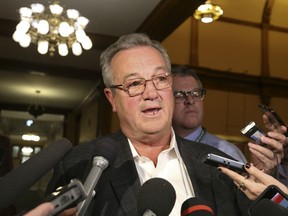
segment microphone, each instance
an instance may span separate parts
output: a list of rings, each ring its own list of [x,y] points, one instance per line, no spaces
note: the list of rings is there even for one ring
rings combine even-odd
[[[141,216],[168,216],[174,206],[176,198],[176,193],[174,188],[171,183],[166,180],[162,178],[151,178],[144,183],[140,189],[137,201],[138,215]]]
[[[251,212],[251,216],[269,216],[273,215],[282,216],[287,216],[288,214],[288,209],[285,208],[277,203],[266,198],[261,200],[249,211]]]
[[[0,189],[1,193],[0,200],[0,209],[7,207],[26,189],[31,187],[35,183],[55,166],[72,148],[70,141],[65,138],[63,138],[49,145],[37,154],[32,157],[16,168],[8,173],[2,178],[0,180]]]
[[[201,199],[197,197],[192,197],[183,202],[183,203],[181,207],[181,216],[214,216],[214,213],[212,209]]]
[[[104,169],[106,169],[110,163],[114,162],[117,152],[118,148],[118,144],[117,143],[114,139],[106,137],[105,137],[99,141],[95,146],[94,148],[96,152],[97,152],[93,158],[93,165],[87,177],[83,186],[85,191],[87,195],[87,197],[84,201],[80,202],[77,206],[78,210],[77,215],[79,216],[83,216],[88,208],[89,205],[92,199],[95,194],[94,188],[95,188],[102,173]]]

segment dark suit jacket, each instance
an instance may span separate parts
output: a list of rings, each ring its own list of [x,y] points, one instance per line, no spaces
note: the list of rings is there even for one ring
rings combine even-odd
[[[214,153],[229,157],[217,149],[207,145],[183,139],[183,138],[176,136],[177,144],[193,185],[195,196],[199,197],[206,201],[213,210],[217,216],[234,216],[247,215],[247,210],[251,202],[241,192],[237,190],[231,179],[219,171],[213,166],[202,163],[202,158],[208,153]],[[109,136],[116,140],[119,148],[115,161],[104,170],[96,186],[96,194],[92,201],[88,210],[89,215],[110,216],[118,215],[137,216],[137,196],[141,186],[131,152],[127,139],[122,132],[118,132]],[[84,183],[87,176],[91,168],[91,163],[92,159],[95,155],[95,147],[101,138],[99,138],[86,144],[82,144],[75,147],[73,151],[61,161],[54,170],[54,174],[48,186],[47,191],[48,195],[52,192],[59,186],[68,184],[71,179],[78,178]]]

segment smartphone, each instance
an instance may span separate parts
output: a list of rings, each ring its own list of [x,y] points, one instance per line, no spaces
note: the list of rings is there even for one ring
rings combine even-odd
[[[84,188],[81,182],[77,179],[72,179],[70,183],[66,186],[62,187],[58,189],[49,196],[48,195],[47,199],[44,201],[53,203],[55,207],[54,208],[52,212],[49,214],[52,216],[56,215],[64,210],[74,206],[78,203],[86,198],[87,196],[85,192]]]
[[[263,136],[266,136],[265,132],[260,129],[257,124],[253,121],[251,122],[243,128],[241,129],[241,133],[256,143],[261,145],[265,145],[261,140],[262,135]]]
[[[251,212],[254,207],[257,203],[263,199],[268,199],[274,202],[275,202],[281,206],[287,209],[288,209],[288,195],[286,194],[276,186],[275,185],[271,185],[267,187],[253,203],[249,209],[248,210],[249,215],[251,215]]]
[[[263,113],[264,114],[268,116],[269,120],[275,127],[276,128],[282,127],[281,126],[281,125],[285,126],[288,130],[288,127],[287,125],[276,112],[276,111],[269,107],[265,105],[261,104],[258,105],[258,106],[261,110]],[[286,138],[288,135],[288,131],[285,134]]]
[[[242,162],[237,161],[232,159],[226,158],[222,156],[217,155],[212,153],[210,153],[205,156],[202,162],[206,163],[207,164],[212,165],[217,167],[221,165],[239,173],[247,173],[247,172],[244,167],[245,167],[245,164]]]

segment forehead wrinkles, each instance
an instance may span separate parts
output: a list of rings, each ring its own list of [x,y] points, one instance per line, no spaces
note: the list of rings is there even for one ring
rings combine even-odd
[[[149,62],[149,57],[145,58],[145,56],[142,58],[136,58],[129,61],[129,55],[131,56],[131,53],[127,55],[123,55],[119,54],[117,59],[117,56],[114,57],[112,63],[112,67],[114,81],[118,81],[122,82],[128,79],[140,78],[149,79],[157,75],[167,73],[169,72],[165,61],[161,57],[161,61],[158,57],[153,59],[149,65],[150,60]],[[152,64],[154,60],[156,63]],[[148,60],[148,61],[145,61],[145,59]]]

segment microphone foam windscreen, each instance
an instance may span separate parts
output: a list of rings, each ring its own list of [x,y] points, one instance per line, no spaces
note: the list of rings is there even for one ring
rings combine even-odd
[[[72,145],[69,140],[64,138],[49,145],[37,154],[33,156],[28,160],[23,163],[13,170],[5,175],[0,181],[0,209],[8,206],[26,189],[30,188],[34,184],[47,173],[72,149]]]
[[[144,214],[147,210],[151,210],[152,212],[158,216],[168,216],[174,206],[176,198],[176,193],[174,188],[171,183],[164,179],[160,178],[152,178],[150,179],[144,183],[140,189],[137,201],[138,213],[139,216],[143,216]]]
[[[192,197],[183,202],[182,206],[181,207],[181,216],[213,216],[214,214],[212,209],[201,199],[197,197]]]
[[[288,209],[286,209],[278,204],[268,199],[262,199],[256,204],[254,206],[251,210],[251,216],[274,216],[272,215],[279,216],[287,216],[288,214]]]

